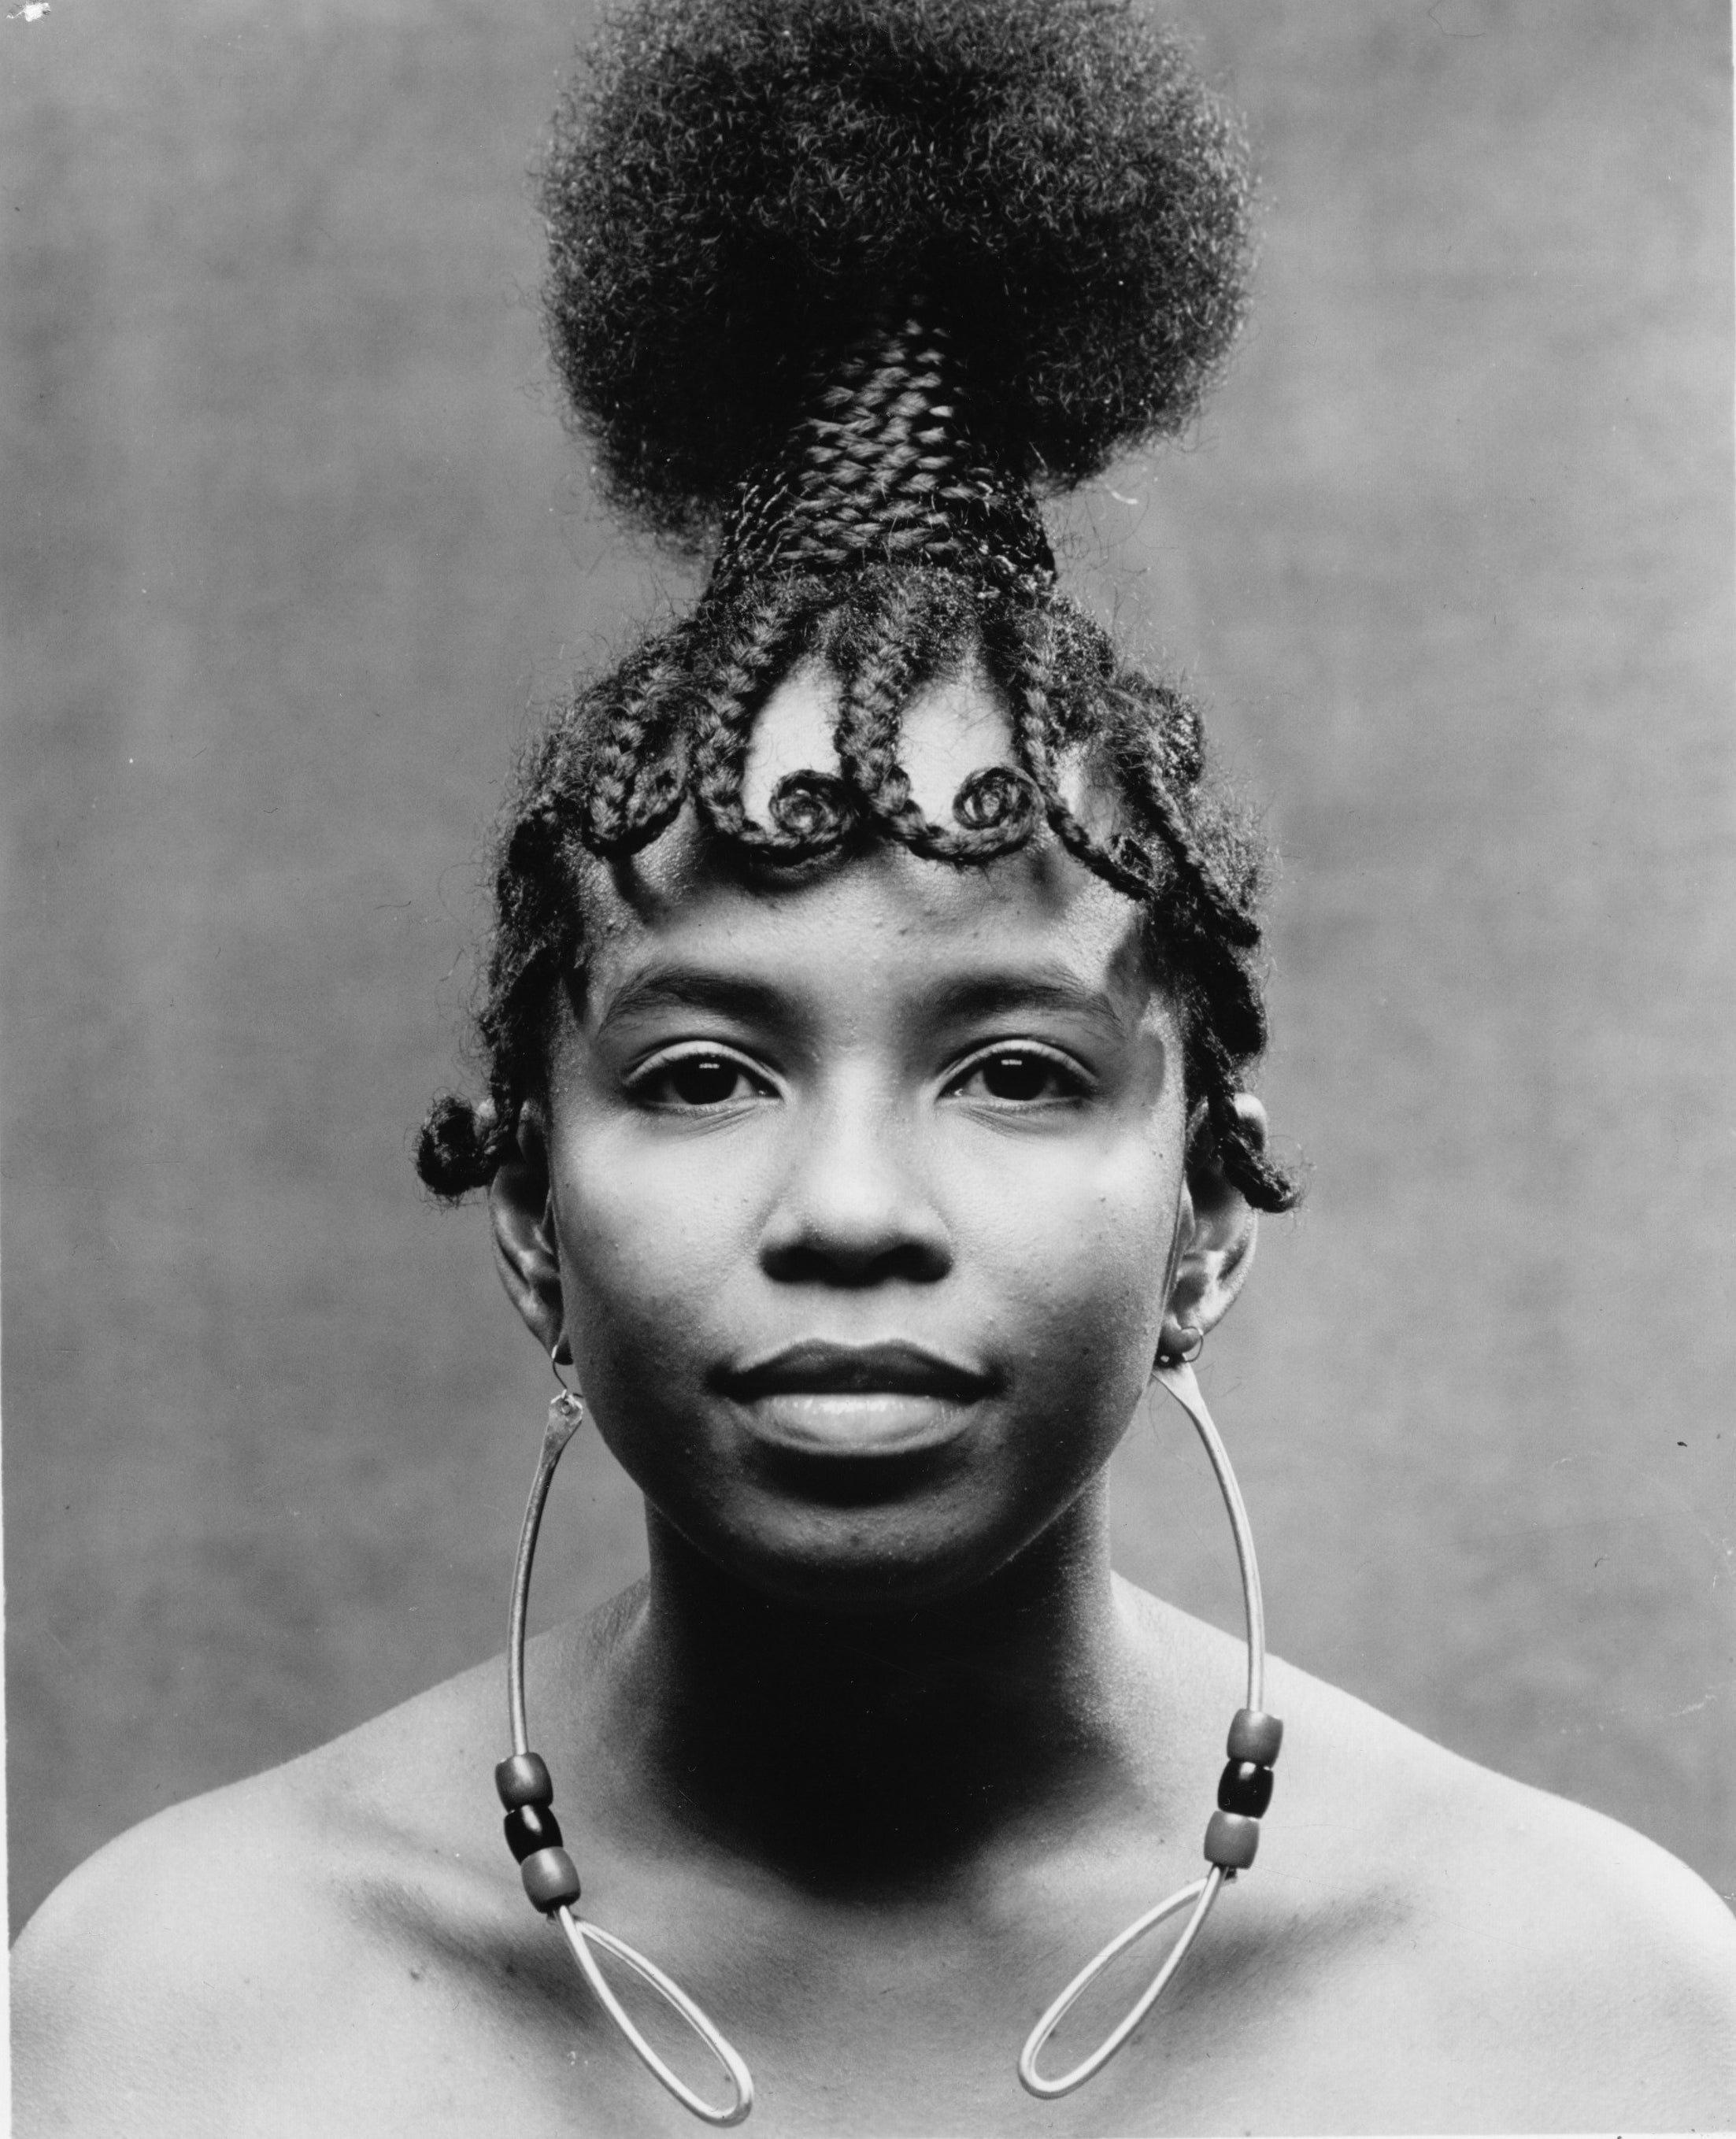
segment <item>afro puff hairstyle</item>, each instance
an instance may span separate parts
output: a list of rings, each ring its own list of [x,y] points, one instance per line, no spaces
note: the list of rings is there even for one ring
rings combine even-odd
[[[1132,443],[1183,428],[1235,338],[1247,282],[1249,182],[1236,124],[1193,75],[1176,42],[1120,0],[638,0],[609,22],[557,115],[540,192],[551,249],[544,307],[552,354],[604,488],[623,514],[714,560],[698,606],[576,696],[527,753],[498,839],[493,936],[477,1021],[489,1096],[438,1102],[417,1146],[423,1181],[447,1198],[487,1183],[513,1145],[522,1108],[544,1096],[552,1021],[584,957],[584,888],[597,861],[621,866],[689,810],[705,835],[757,869],[829,860],[888,839],[954,867],[984,864],[1045,833],[1145,909],[1149,955],[1181,1011],[1188,1092],[1225,1174],[1257,1208],[1289,1209],[1298,1193],[1233,1103],[1266,1037],[1259,974],[1261,848],[1245,817],[1206,781],[1199,715],[1180,693],[1124,664],[1107,635],[1059,593],[1032,492],[1077,485]],[[904,709],[923,687],[965,669],[981,676],[1007,711],[1013,761],[972,773],[941,825],[917,805],[898,754]],[[758,825],[742,802],[742,777],[759,708],[795,667],[817,660],[837,682],[836,766],[787,776]],[[1118,830],[1099,839],[1073,814],[1058,775],[1069,758],[1115,796]]]
[[[1099,472],[1120,448],[1186,424],[1240,326],[1247,269],[1247,179],[1237,125],[1195,77],[1177,42],[1116,0],[643,0],[611,23],[558,113],[541,190],[551,249],[545,315],[553,355],[617,506],[667,535],[692,537],[716,523],[746,472],[776,445],[815,360],[853,340],[890,296],[945,291],[947,325],[998,427],[994,457],[1016,477],[1064,489]]]

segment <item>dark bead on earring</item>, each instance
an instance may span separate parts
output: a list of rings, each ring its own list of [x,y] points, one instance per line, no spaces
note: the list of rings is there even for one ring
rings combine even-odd
[[[502,1824],[506,1840],[516,1860],[521,1864],[541,1849],[560,1849],[564,1840],[556,1817],[545,1807],[526,1804],[508,1812]]]
[[[1220,1809],[1212,1814],[1205,1838],[1204,1854],[1208,1862],[1231,1872],[1248,1868],[1254,1862],[1260,1835],[1258,1819]]]
[[[552,1803],[552,1784],[547,1767],[540,1755],[530,1752],[513,1755],[498,1764],[494,1772],[496,1787],[502,1804],[509,1812],[523,1806],[546,1806]]]
[[[1220,1810],[1258,1819],[1265,1814],[1272,1797],[1274,1778],[1271,1768],[1249,1761],[1231,1761],[1223,1770],[1217,1792],[1217,1803]]]
[[[527,1897],[538,1910],[548,1915],[579,1900],[581,1885],[574,1862],[564,1848],[552,1847],[539,1850],[521,1863],[521,1877]]]
[[[1236,1711],[1229,1730],[1226,1750],[1230,1760],[1250,1763],[1269,1767],[1274,1763],[1283,1739],[1283,1723],[1277,1716],[1245,1708]]]

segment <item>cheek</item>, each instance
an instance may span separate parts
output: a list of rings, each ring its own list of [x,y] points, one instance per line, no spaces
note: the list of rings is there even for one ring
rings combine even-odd
[[[701,1135],[657,1147],[607,1129],[566,1138],[556,1157],[563,1275],[581,1368],[588,1364],[599,1389],[633,1368],[635,1381],[656,1380],[646,1370],[660,1365],[675,1371],[716,1312],[717,1304],[753,1253],[757,1209],[747,1182],[719,1140]]]
[[[1177,1189],[1175,1170],[1162,1149],[1132,1140],[1083,1158],[1076,1147],[1046,1164],[1041,1160],[1000,1168],[961,1204],[970,1214],[971,1248],[995,1317],[996,1344],[1051,1414],[1107,1413],[1120,1431],[1148,1378],[1158,1341]]]

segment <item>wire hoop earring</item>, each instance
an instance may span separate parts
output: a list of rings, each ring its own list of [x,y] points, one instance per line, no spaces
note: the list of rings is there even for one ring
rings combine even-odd
[[[1161,1356],[1154,1374],[1191,1418],[1212,1465],[1234,1534],[1244,1594],[1247,1650],[1246,1703],[1233,1717],[1227,1738],[1228,1759],[1204,1841],[1208,1872],[1139,1916],[1088,1962],[1043,2014],[1023,2045],[1017,2065],[1019,2080],[1034,2097],[1054,2100],[1093,2078],[1126,2044],[1180,1970],[1223,1887],[1254,1862],[1261,1818],[1269,1803],[1283,1723],[1262,1710],[1265,1658],[1263,1602],[1253,1540],[1239,1486],[1191,1367],[1204,1334],[1190,1328],[1194,1348],[1178,1359]],[[533,1906],[556,1920],[592,1992],[653,2077],[697,2117],[720,2128],[741,2123],[754,2106],[753,2081],[746,2063],[700,2006],[669,1976],[626,1942],[575,1912],[581,1882],[552,1810],[552,1784],[545,1761],[530,1749],[526,1706],[524,1651],[530,1579],[538,1531],[556,1464],[584,1417],[584,1399],[563,1382],[551,1402],[521,1536],[512,1585],[507,1656],[511,1755],[496,1768],[496,1787],[506,1810],[505,1834]],[[1190,1912],[1182,1931],[1146,1990],[1095,2050],[1057,2078],[1040,2074],[1036,2062],[1068,2012],[1121,1954],[1184,1908]],[[645,2039],[600,1972],[597,1953],[612,1955],[658,1994],[716,2060],[730,2084],[733,2100],[721,2107],[708,2102],[680,2078]],[[558,1344],[551,1353],[551,1366],[560,1380]]]
[[[581,1882],[552,1810],[552,1784],[546,1762],[530,1748],[526,1705],[524,1653],[529,1586],[536,1540],[555,1466],[584,1417],[584,1398],[561,1378],[561,1351],[571,1352],[562,1338],[550,1351],[550,1365],[562,1387],[551,1402],[520,1538],[511,1590],[507,1652],[509,1716],[512,1751],[494,1770],[497,1790],[505,1809],[504,1832],[529,1899],[538,1911],[557,1921],[585,1980],[638,2058],[658,2081],[697,2118],[716,2127],[735,2126],[747,2117],[754,2103],[752,2078],[744,2061],[696,2002],[652,1961],[620,1939],[574,1912]],[[648,1985],[692,2030],[722,2068],[734,2098],[721,2108],[707,2102],[676,2074],[647,2041],[604,1978],[594,1948],[614,1957]]]
[[[1191,1365],[1201,1357],[1205,1339],[1205,1332],[1196,1324],[1176,1324],[1173,1339],[1166,1325],[1161,1344],[1157,1364],[1161,1367],[1179,1363]]]
[[[1264,1712],[1264,1634],[1263,1602],[1251,1532],[1235,1474],[1189,1363],[1203,1342],[1203,1333],[1192,1329],[1193,1349],[1175,1360],[1161,1355],[1154,1375],[1189,1414],[1212,1465],[1233,1530],[1241,1578],[1246,1624],[1246,1704],[1232,1718],[1226,1743],[1229,1761],[1220,1780],[1216,1807],[1207,1825],[1204,1848],[1208,1872],[1139,1916],[1088,1962],[1044,2013],[1027,2039],[1018,2061],[1018,2077],[1029,2092],[1048,2100],[1064,2096],[1089,2081],[1123,2046],[1177,1974],[1225,1884],[1254,1862],[1260,1820],[1272,1796],[1272,1770],[1284,1734],[1280,1720]],[[1097,2049],[1057,2078],[1044,2078],[1035,2063],[1068,2011],[1122,1952],[1185,1907],[1191,1911],[1182,1931],[1147,1987]]]

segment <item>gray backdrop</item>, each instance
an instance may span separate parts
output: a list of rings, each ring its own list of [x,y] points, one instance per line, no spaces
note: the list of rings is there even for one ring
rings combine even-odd
[[[418,1197],[407,1136],[453,1062],[482,830],[530,708],[691,584],[602,520],[559,424],[526,296],[539,266],[523,168],[585,12],[551,0],[58,0],[44,20],[0,22],[6,452],[5,1501],[13,1909],[22,1916],[81,1855],[164,1802],[286,1757],[498,1647],[510,1551],[548,1377],[495,1288],[480,1213],[444,1214]],[[1198,0],[1201,51],[1251,113],[1269,197],[1258,315],[1233,375],[1188,448],[1118,469],[1065,520],[1076,586],[1204,691],[1225,755],[1269,808],[1286,860],[1276,903],[1274,1118],[1314,1169],[1305,1214],[1269,1226],[1250,1294],[1210,1351],[1210,1386],[1256,1519],[1278,1649],[1469,1754],[1627,1818],[1736,1890],[1730,1800],[1733,1288],[1729,49],[1722,0]],[[1173,1412],[1117,1459],[1120,1564],[1188,1606],[1233,1620],[1233,1560],[1203,1466]],[[588,1445],[557,1494],[539,1600],[548,1615],[599,1600],[642,1562],[634,1498]]]

